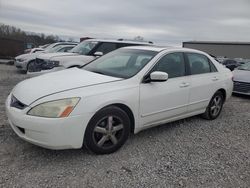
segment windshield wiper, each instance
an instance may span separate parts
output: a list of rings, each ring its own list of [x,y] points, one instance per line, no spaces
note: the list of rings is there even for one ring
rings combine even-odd
[[[96,71],[90,71],[98,74],[107,75],[103,73],[104,72]]]

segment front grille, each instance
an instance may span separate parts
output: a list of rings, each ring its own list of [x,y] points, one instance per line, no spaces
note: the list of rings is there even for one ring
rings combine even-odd
[[[250,93],[250,83],[243,82],[239,82],[235,81],[234,83],[234,87],[233,91],[238,92],[246,93]]]
[[[59,62],[55,61],[51,61],[37,58],[36,59],[32,65],[31,63],[28,69],[29,72],[39,72],[43,70],[49,70],[54,68],[55,67],[59,66]]]
[[[42,66],[45,62],[46,64],[46,61],[42,59],[36,58],[36,60],[34,62],[30,63],[29,68],[28,66],[28,71],[31,72],[40,72],[42,70]]]
[[[42,59],[36,58],[36,64],[38,65],[46,62],[46,61]]]
[[[27,105],[26,105],[21,102],[16,98],[12,95],[11,98],[10,106],[18,109],[22,109],[21,110],[27,107]]]

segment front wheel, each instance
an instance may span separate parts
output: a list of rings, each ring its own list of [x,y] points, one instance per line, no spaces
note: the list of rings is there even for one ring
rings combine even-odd
[[[37,69],[35,60],[32,60],[28,63],[27,68],[27,72],[35,72]]]
[[[223,106],[224,100],[224,98],[222,92],[218,91],[217,91],[212,98],[209,103],[208,107],[206,109],[205,113],[203,114],[202,115],[203,118],[210,120],[216,119],[220,114]]]
[[[96,113],[92,119],[90,121],[86,129],[85,133],[84,142],[86,147],[93,152],[97,154],[108,154],[114,152],[120,148],[126,141],[128,138],[130,130],[130,120],[127,114],[121,109],[117,107],[113,106],[110,106],[103,109]]]

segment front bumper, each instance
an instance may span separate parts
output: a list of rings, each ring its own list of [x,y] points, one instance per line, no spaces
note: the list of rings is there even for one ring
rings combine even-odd
[[[14,64],[16,67],[17,68],[21,70],[26,70],[27,62],[23,61],[21,62],[16,60],[15,59]]]
[[[246,82],[238,81],[235,80],[234,82],[233,93],[238,94],[246,95],[250,96],[250,82]]]
[[[233,91],[234,94],[237,94],[250,96],[250,93],[242,92],[237,91]]]
[[[10,95],[6,101],[6,110],[9,122],[11,127],[18,136],[23,139],[31,143],[45,148],[52,149],[72,149],[81,148],[83,143],[85,129],[89,119],[87,114],[84,115],[70,116],[66,118],[46,118],[40,117],[30,116],[26,114],[29,109],[20,110],[16,108],[10,107]]]

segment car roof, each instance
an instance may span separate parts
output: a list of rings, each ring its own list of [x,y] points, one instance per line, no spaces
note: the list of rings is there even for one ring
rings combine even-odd
[[[75,44],[72,44],[68,45],[57,45],[61,47],[59,48],[70,47],[75,47],[77,45]]]
[[[165,50],[170,51],[174,50],[186,52],[200,53],[204,54],[205,52],[193,49],[180,47],[168,46],[157,46],[151,45],[153,46],[132,46],[126,47],[124,48],[131,49],[146,50],[159,52]]]
[[[57,43],[52,43],[52,45],[76,45],[80,43],[75,42],[55,42]]]
[[[119,40],[111,39],[89,39],[85,40],[82,42],[87,41],[99,42],[103,42],[118,43],[133,44],[140,44],[145,45],[145,44],[149,45],[153,45],[152,42],[146,41],[136,41],[132,40],[118,39]]]

